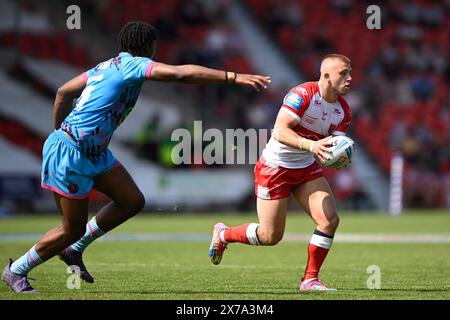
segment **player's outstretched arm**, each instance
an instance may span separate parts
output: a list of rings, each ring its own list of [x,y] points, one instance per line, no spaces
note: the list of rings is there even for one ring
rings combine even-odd
[[[62,85],[57,91],[54,104],[53,111],[53,119],[54,129],[56,130],[60,128],[61,124],[67,116],[71,111],[74,99],[80,96],[86,84],[84,76],[80,75]]]
[[[320,140],[314,141],[298,135],[293,129],[299,122],[286,112],[280,111],[277,117],[272,135],[276,140],[285,145],[305,151],[308,151],[316,155],[323,164],[328,157],[327,153],[329,150],[329,145],[328,140],[332,137],[330,136]]]
[[[213,69],[197,65],[181,65],[177,66],[154,62],[149,78],[150,80],[163,81],[176,81],[186,83],[197,84],[220,83],[227,83],[251,87],[258,91],[267,88],[267,85],[271,82],[270,77],[261,75],[241,74],[239,73]]]

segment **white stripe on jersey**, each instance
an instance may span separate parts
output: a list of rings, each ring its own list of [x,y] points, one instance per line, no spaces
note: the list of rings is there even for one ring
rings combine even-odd
[[[296,120],[299,122],[301,121],[301,118],[293,112],[290,110],[284,107],[280,109],[282,110],[281,111],[285,112],[289,114],[291,116]]]

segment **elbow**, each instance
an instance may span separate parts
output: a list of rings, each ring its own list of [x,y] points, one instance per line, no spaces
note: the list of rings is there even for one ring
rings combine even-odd
[[[62,97],[66,96],[67,92],[64,87],[65,86],[62,86],[58,88],[56,94],[58,97]]]
[[[65,86],[63,85],[57,89],[56,96],[58,98],[63,100],[64,101],[73,99],[77,97],[82,92],[79,92],[71,90]]]
[[[198,79],[201,75],[198,71],[197,66],[193,65],[180,65],[182,66],[177,66],[174,70],[175,74],[174,76],[176,81],[177,81],[188,83],[198,83]]]
[[[181,67],[177,67],[173,75],[172,76],[175,82],[176,81],[183,82],[187,82],[189,79],[189,74],[186,69],[187,68]]]
[[[181,82],[188,82],[188,76],[184,74],[174,74],[172,78],[172,81]]]

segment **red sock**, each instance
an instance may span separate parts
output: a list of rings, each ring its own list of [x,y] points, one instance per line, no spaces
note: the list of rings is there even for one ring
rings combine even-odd
[[[329,249],[322,248],[314,245],[313,244],[309,244],[308,249],[308,260],[303,280],[305,280],[313,278],[318,278],[318,275],[321,267],[329,251]]]
[[[240,242],[240,243],[249,244],[249,241],[247,237],[246,232],[247,228],[250,223],[248,223],[235,227],[229,227],[225,229],[224,236],[225,241],[229,243]]]

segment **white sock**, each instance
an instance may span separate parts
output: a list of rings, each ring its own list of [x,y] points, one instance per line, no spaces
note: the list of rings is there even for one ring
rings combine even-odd
[[[86,231],[84,236],[75,243],[71,245],[72,249],[81,253],[85,250],[88,245],[89,245],[95,240],[105,234],[98,226],[96,222],[96,218],[95,216],[87,223],[86,227]]]
[[[222,242],[227,243],[229,243],[225,240],[224,235],[225,229],[222,230],[222,232],[221,230],[219,235]]]
[[[247,228],[246,233],[247,238],[249,242],[249,244],[254,245],[261,245],[258,238],[257,234],[257,230],[260,225],[261,224],[254,223],[250,223]]]

